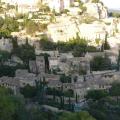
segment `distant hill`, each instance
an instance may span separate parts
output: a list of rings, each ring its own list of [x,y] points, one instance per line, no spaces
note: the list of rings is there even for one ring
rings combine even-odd
[[[111,12],[120,13],[120,9],[108,9],[109,14]]]

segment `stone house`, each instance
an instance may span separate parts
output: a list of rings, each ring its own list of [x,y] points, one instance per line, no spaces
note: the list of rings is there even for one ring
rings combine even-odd
[[[52,70],[57,70],[55,69],[59,68],[59,58],[57,57],[49,57],[49,68],[52,72]]]
[[[90,64],[89,60],[88,60],[84,57],[76,57],[69,59],[67,62],[68,66],[69,64],[69,69],[71,73],[76,73],[83,74],[80,72],[85,72],[85,74],[89,74],[90,72]]]
[[[36,56],[36,64],[37,72],[40,73],[45,73],[45,61],[44,56]]]
[[[0,78],[0,86],[5,86],[3,87],[9,88],[13,90],[14,94],[17,94],[19,91],[19,87],[20,87],[19,83],[20,82],[15,79],[11,77],[8,77],[4,76]]]
[[[69,90],[69,89],[73,90],[74,94],[74,99],[77,94],[78,100],[80,100],[85,99],[85,95],[86,96],[88,91],[91,90],[109,90],[111,88],[111,84],[114,82],[120,82],[119,78],[120,76],[120,72],[110,71],[103,71],[101,72],[94,73],[92,74],[79,76],[78,74],[77,79],[76,81],[72,81],[72,83],[62,83],[58,80],[50,80],[49,84],[48,85],[49,87],[54,88],[60,89],[63,88],[63,91]]]
[[[36,60],[34,61],[35,60],[30,60],[29,62],[29,66],[30,72],[37,74],[44,73],[45,73],[45,61],[44,56],[36,56]]]
[[[36,83],[35,83],[37,80],[37,76],[35,74],[27,72],[29,71],[27,70],[16,70],[15,78],[18,82],[19,80],[20,86],[21,87],[23,87],[27,85],[34,86],[35,86]]]
[[[51,88],[61,88],[62,83],[60,81],[60,75],[49,74],[45,73],[46,74],[38,74],[37,76],[37,80],[39,81],[43,81],[44,79],[47,83],[47,86]]]
[[[11,52],[11,51],[13,48],[12,41],[10,40],[12,39],[2,38],[0,40],[0,50]]]
[[[34,60],[30,60],[29,63],[29,69],[31,73],[37,73],[36,62]]]

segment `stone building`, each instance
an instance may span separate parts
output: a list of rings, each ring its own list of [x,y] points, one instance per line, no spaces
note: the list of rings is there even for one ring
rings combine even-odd
[[[73,57],[75,58],[68,59],[67,63],[69,67],[69,71],[72,73],[85,74],[89,74],[90,72],[90,64],[89,60],[85,59],[87,58],[81,57]],[[82,73],[83,72],[85,73]]]
[[[22,87],[23,87],[27,85],[34,86],[35,86],[36,83],[35,83],[37,80],[37,76],[35,74],[27,72],[29,71],[27,70],[16,70],[15,78],[17,82],[18,80],[21,88]]]
[[[0,40],[0,50],[11,52],[11,51],[13,48],[12,41],[10,40],[12,39],[2,38]]]
[[[15,79],[11,77],[8,77],[4,76],[0,78],[0,86],[5,86],[3,87],[9,88],[13,90],[14,94],[17,94],[19,91],[19,87],[20,87],[19,83],[20,82]]]
[[[45,73],[45,61],[44,56],[36,56],[36,63],[37,73]]]
[[[48,87],[59,89],[63,88],[63,91],[72,90],[73,90],[74,94],[74,99],[73,97],[74,101],[77,94],[77,96],[79,101],[86,98],[84,97],[86,96],[88,91],[91,90],[109,90],[111,87],[112,83],[116,82],[120,82],[119,78],[120,76],[120,72],[118,71],[119,72],[113,71],[104,71],[100,72],[94,73],[87,75],[82,75],[74,74],[72,77],[72,82],[70,83],[62,83],[57,79],[52,80],[50,77],[48,84]],[[73,79],[76,77],[76,80]]]
[[[36,56],[36,60],[30,60],[29,62],[29,66],[30,72],[37,74],[40,74],[45,73],[45,60],[43,56]]]
[[[59,58],[57,57],[49,57],[49,68],[52,72],[52,70],[57,70],[55,69],[59,68]]]
[[[31,73],[37,73],[36,62],[34,60],[30,60],[29,63],[29,69]]]

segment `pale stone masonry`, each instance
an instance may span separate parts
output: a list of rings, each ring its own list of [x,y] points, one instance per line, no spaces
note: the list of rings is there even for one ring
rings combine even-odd
[[[84,75],[72,74],[72,82],[70,83],[62,83],[60,80],[60,75],[48,74],[40,74],[36,76],[35,74],[31,73],[30,73],[26,70],[17,70],[16,72],[16,76],[14,77],[5,77],[5,76],[0,78],[0,86],[5,86],[3,87],[9,88],[13,90],[15,94],[19,91],[20,87],[24,87],[26,85],[34,86],[36,85],[36,81],[43,80],[45,79],[48,84],[48,87],[53,88],[59,89],[63,88],[64,91],[71,90],[69,89],[73,90],[74,94],[74,100],[76,95],[78,96],[78,100],[80,100],[84,99],[86,95],[89,90],[100,90],[98,89],[109,90],[111,88],[111,84],[114,82],[120,82],[119,77],[120,79],[120,71],[116,72],[117,71],[110,71],[94,72],[90,74],[86,75]]]
[[[90,72],[90,60],[88,59],[85,58],[87,57],[73,57],[71,53],[70,55],[69,53],[67,54],[62,54],[58,57],[49,57],[49,68],[52,72],[54,70],[58,70],[58,69],[64,73],[66,74],[75,73],[79,73],[80,75],[80,72],[86,72],[84,73],[89,74]]]
[[[100,3],[95,3],[87,2],[89,3],[85,3],[84,5],[87,9],[87,12],[89,15],[99,19],[107,18],[108,16],[108,11],[106,7]]]
[[[12,48],[13,48],[12,41],[11,39],[6,39],[8,38],[4,39],[6,38],[1,38],[0,41],[0,50],[11,52]]]
[[[36,56],[36,60],[30,60],[29,62],[29,66],[30,72],[34,73],[39,74],[45,73],[45,61],[44,56]]]
[[[78,73],[82,70],[83,70],[87,73],[85,74],[89,74],[90,72],[90,61],[88,60],[84,57],[76,57],[69,59],[67,63],[68,63],[70,72],[74,72],[72,73],[77,72]]]
[[[45,61],[44,56],[36,56],[36,62],[37,72],[40,73],[45,73]]]
[[[35,73],[37,73],[36,62],[34,60],[30,60],[29,62],[29,66],[30,72]]]
[[[16,73],[15,78],[18,82],[19,80],[20,86],[21,87],[23,87],[27,85],[34,86],[35,86],[35,81],[37,81],[37,78],[35,74],[27,72],[29,71],[27,70],[16,70]]]
[[[9,88],[13,90],[14,94],[17,94],[19,91],[19,86],[20,88],[19,81],[14,78],[5,76],[4,76],[0,78],[0,86],[5,86],[3,87]]]
[[[59,68],[59,59],[56,57],[49,57],[49,68],[50,70],[54,70],[58,68]]]

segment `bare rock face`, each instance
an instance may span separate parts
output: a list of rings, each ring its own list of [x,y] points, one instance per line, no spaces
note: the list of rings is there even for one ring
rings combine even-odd
[[[89,3],[85,3],[85,7],[87,8],[87,11],[86,11],[89,15],[99,19],[103,19],[108,17],[108,11],[106,7],[101,3],[95,3],[87,2]]]

